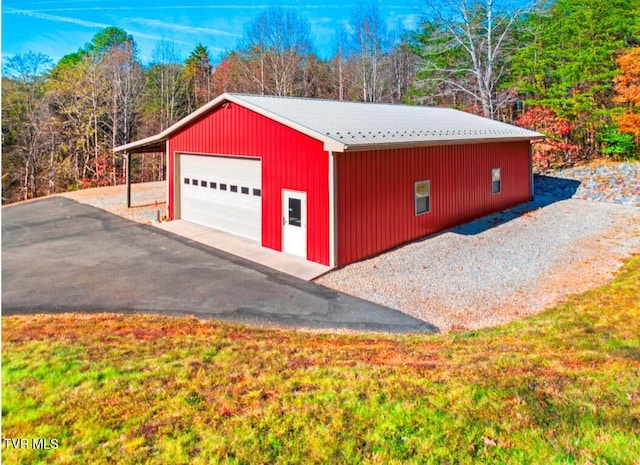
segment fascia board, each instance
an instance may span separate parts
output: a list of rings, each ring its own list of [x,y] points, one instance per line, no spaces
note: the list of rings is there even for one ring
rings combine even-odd
[[[544,139],[544,136],[540,137],[528,137],[494,138],[456,139],[423,141],[383,143],[373,144],[352,144],[354,145],[343,144],[343,150],[333,150],[343,152],[351,152],[388,149],[419,147],[441,146],[452,145],[464,145],[490,143],[507,142],[536,141]]]

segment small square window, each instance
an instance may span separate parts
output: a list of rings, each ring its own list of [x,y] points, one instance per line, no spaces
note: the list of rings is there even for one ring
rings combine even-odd
[[[212,189],[216,189],[217,187],[217,183],[215,182],[209,182],[209,187]]]
[[[257,196],[260,197],[261,195],[261,189],[258,189],[254,188],[253,191],[253,196]]]
[[[238,190],[238,186],[234,185],[231,185],[230,187],[230,191],[232,192],[236,192],[237,194]]]
[[[241,193],[244,194],[249,194],[249,188],[247,187],[241,187]]]
[[[196,179],[192,179],[192,185],[196,185],[196,187],[199,183],[200,182]]]
[[[227,184],[220,184],[220,190],[225,191],[227,190]]]
[[[496,169],[492,169],[492,194],[497,194],[501,193],[501,169],[499,168],[494,168]]]
[[[207,181],[203,180],[201,180],[200,183],[201,187],[207,187]]]
[[[414,184],[415,212],[416,216],[430,212],[430,180],[425,180],[423,181],[419,181]]]
[[[184,184],[190,184],[190,179],[188,178],[184,178]]]

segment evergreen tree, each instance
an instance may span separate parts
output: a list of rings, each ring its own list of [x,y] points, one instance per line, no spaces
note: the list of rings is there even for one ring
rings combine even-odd
[[[551,109],[554,113],[575,123],[572,135],[574,142],[582,147],[582,158],[587,159],[600,154],[602,135],[614,123],[616,111],[614,101],[614,78],[618,74],[617,57],[640,40],[640,0],[557,0],[549,9],[532,15],[528,19],[526,33],[522,38],[526,45],[516,54],[512,68],[512,83],[519,91],[521,97],[528,105],[537,105]]]

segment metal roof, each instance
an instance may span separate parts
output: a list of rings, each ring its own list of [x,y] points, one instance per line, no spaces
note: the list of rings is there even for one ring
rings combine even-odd
[[[354,102],[316,99],[236,94],[225,93],[156,136],[114,148],[114,152],[141,151],[149,147],[158,147],[157,143],[165,140],[172,134],[219,106],[229,103],[235,103],[288,126],[323,142],[325,150],[339,152],[413,146],[422,146],[539,139],[545,136],[533,131],[452,109],[433,107]]]

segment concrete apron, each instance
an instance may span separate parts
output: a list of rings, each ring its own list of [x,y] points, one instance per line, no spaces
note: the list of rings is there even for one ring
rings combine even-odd
[[[257,263],[307,281],[310,281],[330,271],[333,268],[291,255],[263,247],[258,242],[213,229],[183,220],[177,220],[161,223],[152,223],[156,227],[172,233]]]

